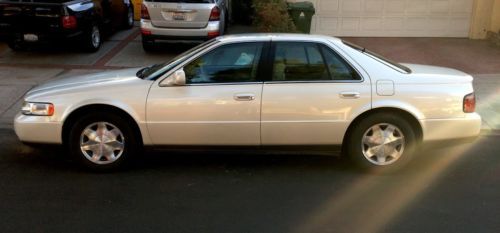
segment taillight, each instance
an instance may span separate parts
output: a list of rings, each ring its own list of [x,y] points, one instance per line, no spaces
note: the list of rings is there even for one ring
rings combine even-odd
[[[150,16],[147,8],[143,3],[141,6],[141,18],[144,19],[150,19]]]
[[[70,29],[75,29],[77,26],[77,21],[75,16],[62,16],[61,21],[62,19],[62,24],[63,28]]]
[[[220,20],[220,10],[216,5],[211,11],[209,21],[216,21]]]
[[[463,111],[466,113],[471,113],[475,112],[475,108],[476,104],[475,95],[476,94],[472,93],[465,96],[463,102]]]
[[[209,31],[207,35],[207,36],[209,39],[214,38],[220,35],[219,31]]]

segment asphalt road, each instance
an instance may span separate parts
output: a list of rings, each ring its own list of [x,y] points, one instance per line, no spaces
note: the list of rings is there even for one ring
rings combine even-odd
[[[500,136],[481,136],[474,144],[424,152],[406,170],[390,175],[362,174],[341,159],[303,152],[287,153],[237,152],[164,151],[146,153],[130,170],[104,174],[89,173],[78,169],[57,150],[33,150],[20,144],[11,129],[0,129],[0,232],[228,232],[400,232],[500,232]]]

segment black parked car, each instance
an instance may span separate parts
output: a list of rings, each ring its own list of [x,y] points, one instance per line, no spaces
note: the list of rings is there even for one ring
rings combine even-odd
[[[130,0],[27,0],[0,0],[0,38],[8,43],[9,47],[15,50],[19,50],[30,44],[37,42],[43,42],[72,39],[77,41],[81,45],[88,51],[97,51],[101,45],[103,32],[107,32],[112,31],[118,28],[131,28],[133,25],[133,5]]]

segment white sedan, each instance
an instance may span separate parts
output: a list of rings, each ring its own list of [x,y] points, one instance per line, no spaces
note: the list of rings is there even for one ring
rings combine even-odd
[[[341,145],[342,152],[363,168],[385,170],[402,167],[412,158],[421,142],[471,138],[480,134],[481,118],[475,111],[475,99],[471,76],[458,70],[424,65],[394,63],[365,49],[333,37],[292,34],[248,34],[244,35],[219,37],[198,46],[180,55],[172,61],[147,67],[101,73],[53,81],[34,88],[25,95],[22,110],[15,118],[15,131],[21,141],[31,143],[65,144],[72,155],[87,167],[95,169],[111,169],[121,165],[139,152],[143,146],[218,146],[245,146],[264,148],[303,146],[319,147]]]

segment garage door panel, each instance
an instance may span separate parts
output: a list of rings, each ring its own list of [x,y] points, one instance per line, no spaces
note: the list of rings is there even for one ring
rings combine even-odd
[[[450,9],[449,2],[451,1],[447,0],[431,0],[430,3],[430,12],[433,13],[448,13]]]
[[[473,0],[310,0],[315,4],[316,10],[316,14],[313,19],[312,28],[312,33],[317,33],[338,36],[396,36],[427,37],[468,37],[472,12],[472,8]]]

